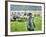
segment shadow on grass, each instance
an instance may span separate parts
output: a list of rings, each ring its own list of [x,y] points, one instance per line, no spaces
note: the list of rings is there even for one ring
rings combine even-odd
[[[25,22],[25,20],[11,20],[12,22],[16,21],[21,22]]]

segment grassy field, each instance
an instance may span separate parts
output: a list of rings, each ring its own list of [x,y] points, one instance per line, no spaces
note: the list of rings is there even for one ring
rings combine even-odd
[[[36,27],[34,28],[36,32],[37,31],[41,30],[42,25],[42,21],[41,17],[37,16],[39,17],[34,17],[34,22]]]
[[[23,31],[27,31],[27,24],[24,22],[15,21],[11,21],[11,25],[10,29],[11,27],[11,32],[16,32],[19,31],[17,32]],[[36,16],[35,18],[34,16],[34,20],[35,26],[34,31],[37,31],[41,30],[42,23],[41,22],[41,17],[40,16]]]

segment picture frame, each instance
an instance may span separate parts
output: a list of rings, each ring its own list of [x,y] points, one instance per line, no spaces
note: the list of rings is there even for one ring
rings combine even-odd
[[[45,3],[42,3],[42,2],[25,2],[25,1],[5,1],[5,36],[22,36],[22,35],[37,35],[37,34],[45,34]],[[39,27],[39,30],[36,28],[36,31],[25,31],[25,32],[19,32],[19,29],[18,32],[14,31],[11,29],[12,27],[11,27],[11,23],[10,22],[12,21],[10,19],[11,16],[10,15],[12,12],[14,13],[15,12],[17,13],[17,12],[29,12],[29,11],[31,12],[37,12],[40,13],[40,15],[36,14],[41,17],[40,18],[42,18],[40,19],[41,21],[39,23],[40,23],[39,25],[41,24],[41,26],[40,27],[38,26]],[[22,9],[21,7],[23,7]],[[31,9],[32,11],[30,11]],[[28,5],[30,5],[28,6]],[[31,7],[33,7],[31,8]],[[21,29],[20,27],[19,27]],[[14,5],[14,6],[13,6]],[[22,11],[21,11],[22,10]],[[40,12],[41,12],[41,13]],[[22,13],[23,14],[23,13]],[[28,13],[27,13],[28,14]],[[35,16],[36,16],[36,15]],[[42,19],[42,20],[41,19]],[[37,20],[36,20],[37,21]],[[14,26],[15,27],[15,26]],[[37,27],[37,26],[36,27]],[[40,29],[41,29],[41,30]],[[10,31],[11,30],[11,31]],[[38,31],[37,30],[38,30]],[[39,30],[40,30],[40,31]]]

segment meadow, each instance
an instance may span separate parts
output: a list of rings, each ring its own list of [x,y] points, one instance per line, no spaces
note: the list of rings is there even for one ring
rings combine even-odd
[[[13,20],[12,22],[11,20],[10,28],[11,30],[9,31],[14,32],[18,32],[25,31],[29,31],[27,29],[27,25],[25,21],[21,21],[23,22]],[[40,31],[41,30],[42,22],[41,18],[42,20],[41,16],[34,16],[34,22],[35,26],[34,31]]]

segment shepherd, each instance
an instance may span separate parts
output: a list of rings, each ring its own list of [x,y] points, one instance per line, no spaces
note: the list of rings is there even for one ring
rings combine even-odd
[[[27,30],[30,31],[34,31],[34,27],[35,27],[34,21],[32,15],[32,13],[29,13],[28,16],[29,16],[28,21]]]

